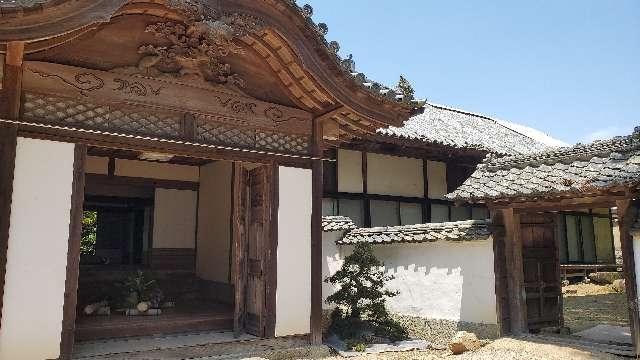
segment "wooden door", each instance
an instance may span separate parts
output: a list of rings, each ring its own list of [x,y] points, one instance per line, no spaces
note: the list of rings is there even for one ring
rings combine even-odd
[[[272,174],[269,167],[263,166],[248,170],[237,164],[234,168],[234,233],[236,274],[235,278],[236,304],[236,310],[235,329],[236,333],[246,332],[261,337],[265,337],[266,311],[266,278],[265,274],[267,249],[270,242],[271,200],[271,178]]]
[[[535,330],[546,327],[562,326],[562,310],[560,273],[557,243],[555,236],[555,224],[553,215],[543,214],[523,214],[521,220],[521,229],[524,281],[524,286],[526,294],[527,322],[530,330]]]

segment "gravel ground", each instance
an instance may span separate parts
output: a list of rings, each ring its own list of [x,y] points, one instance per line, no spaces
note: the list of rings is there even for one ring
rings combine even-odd
[[[610,286],[604,286],[593,284],[586,284],[580,283],[563,287],[563,301],[565,326],[569,328],[572,333],[578,332],[600,324],[606,324],[620,326],[629,326],[626,293],[616,293]]]
[[[526,359],[547,360],[581,360],[600,359],[604,360],[625,359],[617,356],[570,347],[509,338],[501,338],[474,352],[470,352],[459,355],[453,355],[448,351],[436,351],[393,353],[366,355],[347,359],[354,360],[435,360],[439,359],[458,360],[522,360]],[[333,356],[322,360],[342,360],[346,359],[339,356]]]

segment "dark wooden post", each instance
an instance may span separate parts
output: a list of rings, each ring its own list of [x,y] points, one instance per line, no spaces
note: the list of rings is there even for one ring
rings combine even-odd
[[[1,326],[3,301],[4,288],[6,269],[9,234],[13,187],[17,138],[17,128],[13,126],[0,125],[0,328]]]
[[[19,118],[20,108],[20,102],[22,90],[22,83],[24,46],[24,42],[9,42],[6,47],[6,51],[4,67],[4,76],[2,80],[2,95],[3,101],[0,102],[0,112],[5,118],[14,120]]]
[[[80,247],[82,232],[82,228],[85,182],[85,165],[87,146],[77,144],[75,147],[73,177],[69,231],[67,262],[63,314],[62,328],[60,348],[60,359],[65,360],[70,359],[73,351],[76,313],[79,269]]]
[[[315,118],[313,124],[312,155],[312,210],[311,233],[311,310],[310,324],[311,328],[310,340],[312,344],[322,344],[322,228],[321,224],[322,218],[323,171],[322,157],[323,153],[323,122],[321,118]]]
[[[526,301],[523,286],[524,282],[523,263],[521,233],[520,219],[520,215],[515,213],[513,208],[501,209],[505,230],[505,255],[507,276],[508,292],[510,303],[510,326],[512,334],[517,335],[528,332],[526,313]]]
[[[630,200],[620,200],[616,202],[619,221],[619,233],[622,251],[623,261],[623,267],[626,290],[632,339],[636,355],[640,355],[639,347],[640,341],[640,318],[638,304],[637,287],[635,269],[635,262],[633,244],[633,239],[630,232],[632,223],[635,218],[637,210],[632,206]]]

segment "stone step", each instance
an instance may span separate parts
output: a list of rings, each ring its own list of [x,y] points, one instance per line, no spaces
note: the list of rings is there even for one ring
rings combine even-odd
[[[329,348],[325,346],[310,346],[305,337],[286,337],[288,338],[265,339],[256,339],[215,343],[207,341],[197,345],[191,344],[187,345],[187,342],[171,344],[171,346],[153,346],[146,349],[142,346],[135,346],[130,349],[113,349],[113,353],[91,354],[94,356],[75,356],[74,360],[146,360],[150,359],[167,360],[230,360],[252,358],[285,359],[315,358],[329,356]],[[135,340],[144,342],[144,338],[138,338]],[[86,351],[83,355],[89,355]]]

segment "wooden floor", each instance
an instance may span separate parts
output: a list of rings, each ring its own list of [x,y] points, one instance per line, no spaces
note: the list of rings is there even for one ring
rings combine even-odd
[[[229,330],[233,328],[233,306],[222,304],[212,304],[205,306],[191,306],[186,308],[164,309],[162,315],[156,316],[126,316],[119,314],[107,316],[79,316],[76,322],[76,328],[75,337],[76,341],[82,341],[123,337],[156,335],[215,330]]]

